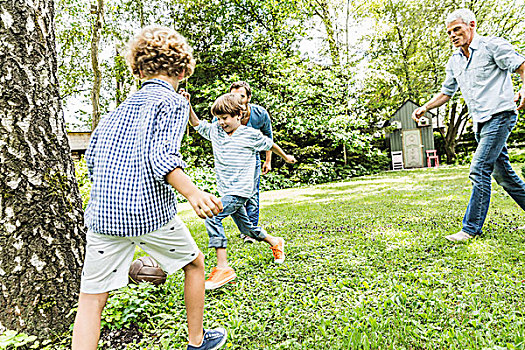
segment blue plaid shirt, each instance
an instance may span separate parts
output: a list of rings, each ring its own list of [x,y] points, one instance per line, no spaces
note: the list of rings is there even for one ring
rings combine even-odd
[[[189,104],[183,97],[176,93],[172,85],[159,79],[145,81],[141,89],[127,99],[115,110],[103,118],[93,133],[85,156],[92,185],[90,199],[85,212],[85,225],[95,233],[119,236],[138,236],[154,231],[167,223],[176,213],[176,197],[173,189],[165,180],[165,175],[178,167],[185,168],[180,151],[180,146],[188,120],[189,112]]]

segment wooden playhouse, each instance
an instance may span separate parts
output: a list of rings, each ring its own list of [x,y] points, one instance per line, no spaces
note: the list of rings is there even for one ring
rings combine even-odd
[[[417,124],[412,118],[412,114],[415,109],[419,107],[414,101],[407,100],[400,106],[389,121],[384,125],[391,127],[392,132],[387,132],[386,137],[392,157],[392,169],[397,170],[405,168],[419,168],[427,166],[438,166],[439,162],[437,154],[435,150],[434,142],[433,125],[432,120],[437,117],[432,112],[428,112],[423,116]]]

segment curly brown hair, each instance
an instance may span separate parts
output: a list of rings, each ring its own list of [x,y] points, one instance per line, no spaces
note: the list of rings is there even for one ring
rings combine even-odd
[[[193,72],[196,63],[193,54],[193,50],[188,44],[183,36],[171,28],[154,26],[149,26],[144,28],[139,34],[132,39],[128,45],[128,51],[127,60],[132,72],[135,76],[140,78],[156,76],[160,74],[175,77],[184,72],[184,77],[189,77]]]
[[[242,102],[242,97],[238,94],[232,93],[228,93],[223,95],[216,99],[211,108],[211,114],[214,116],[228,115],[233,116],[238,116],[242,112],[246,111],[246,106]]]

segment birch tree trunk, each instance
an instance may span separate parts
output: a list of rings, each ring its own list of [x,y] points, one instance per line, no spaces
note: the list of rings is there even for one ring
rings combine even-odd
[[[94,23],[92,31],[91,48],[91,58],[94,80],[91,93],[92,109],[92,130],[94,130],[99,123],[101,114],[100,109],[100,94],[102,79],[102,73],[99,64],[99,46],[101,37],[101,33],[104,19],[104,0],[97,0],[97,3],[95,7],[95,13],[96,17]]]
[[[0,332],[6,328],[36,335],[50,335],[67,329],[72,321],[69,312],[76,303],[83,257],[85,236],[83,231],[81,202],[66,134],[59,98],[53,15],[54,9],[52,0],[17,1],[0,0],[0,104]]]

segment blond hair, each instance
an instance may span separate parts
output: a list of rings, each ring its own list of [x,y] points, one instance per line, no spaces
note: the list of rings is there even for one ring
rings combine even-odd
[[[134,75],[140,78],[153,76],[162,74],[171,77],[176,77],[183,73],[185,77],[189,77],[193,72],[196,63],[193,54],[193,50],[187,43],[185,38],[173,29],[165,27],[149,26],[142,29],[140,33],[132,39],[128,45],[128,50],[127,61]]]
[[[211,108],[211,112],[213,116],[219,116],[224,115],[237,116],[242,114],[240,113],[246,111],[246,106],[242,102],[242,97],[238,94],[232,93],[228,93],[223,95],[216,99]]]

